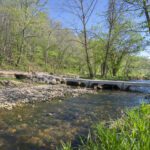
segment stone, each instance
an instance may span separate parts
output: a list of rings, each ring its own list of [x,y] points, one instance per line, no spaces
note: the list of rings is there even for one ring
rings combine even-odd
[[[53,116],[53,113],[47,113],[46,116]]]
[[[66,84],[66,79],[62,78],[61,79],[61,84]]]
[[[146,94],[145,99],[150,99],[150,94],[148,95],[147,96]]]
[[[67,81],[66,84],[72,86],[80,86],[80,82],[72,81]]]
[[[50,82],[50,84],[54,85],[58,84],[57,83],[56,79],[52,79]]]
[[[73,97],[88,93],[93,93],[94,95],[95,91],[94,90],[90,90],[85,88],[84,89],[82,88],[76,89],[78,88],[72,88],[66,85],[62,84],[55,84],[57,83],[56,79],[54,79],[52,80],[54,85],[32,85],[31,83],[29,87],[28,83],[26,86],[18,87],[4,88],[0,89],[0,108],[13,109],[13,107],[18,106],[20,106],[26,103],[34,104],[32,103],[43,101],[43,102],[48,101],[50,101],[56,98],[56,99],[59,98],[60,99],[59,103],[60,102],[65,99],[66,96],[73,96]]]

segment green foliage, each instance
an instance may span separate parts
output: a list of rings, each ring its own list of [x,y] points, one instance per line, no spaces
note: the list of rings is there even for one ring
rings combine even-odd
[[[150,105],[143,105],[139,108],[135,108],[131,110],[130,110],[120,119],[116,121],[108,127],[107,127],[103,124],[98,124],[95,129],[93,135],[91,135],[87,138],[87,142],[80,146],[79,149],[86,150],[126,150],[130,149],[137,150],[149,150],[150,144],[149,136],[150,134],[150,125],[149,121],[150,117]]]
[[[15,1],[9,0],[1,0],[0,11],[0,68],[3,69],[9,70],[38,71],[45,71],[49,72],[58,73],[68,74],[68,73],[81,75],[81,76],[85,77],[89,76],[88,71],[85,52],[83,48],[83,36],[82,31],[77,34],[73,31],[69,29],[62,27],[61,22],[56,21],[49,18],[47,10],[45,8],[44,1],[32,0],[25,1],[19,0]],[[130,31],[134,25],[134,24],[126,15],[121,12],[121,14],[117,14],[119,20],[115,20],[111,37],[110,42],[110,48],[107,61],[107,74],[104,78],[111,79],[128,79],[134,77],[138,77],[142,78],[144,77],[149,78],[149,73],[148,69],[145,70],[141,69],[136,70],[135,68],[139,66],[143,67],[143,63],[145,62],[145,66],[144,68],[149,68],[149,64],[146,62],[149,59],[139,57],[135,58],[136,54],[144,49],[144,40],[141,35],[141,34]],[[102,72],[102,68],[105,58],[106,46],[108,42],[108,35],[107,26],[105,30],[97,25],[90,30],[89,34],[97,35],[94,37],[88,36],[88,53],[92,70],[95,77],[101,78]],[[118,6],[121,5],[117,0]],[[134,63],[134,58],[136,60]]]
[[[71,143],[71,142],[66,143],[62,142],[62,149],[65,150],[72,150]]]

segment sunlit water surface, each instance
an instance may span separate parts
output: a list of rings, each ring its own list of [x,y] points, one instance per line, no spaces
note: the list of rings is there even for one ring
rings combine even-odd
[[[0,150],[46,150],[55,149],[60,145],[61,141],[71,141],[75,147],[79,141],[78,137],[88,134],[90,128],[98,122],[107,121],[111,119],[116,119],[121,116],[123,110],[127,108],[140,105],[143,102],[150,102],[144,99],[144,94],[128,92],[112,91],[103,91],[96,95],[85,95],[80,97],[74,98],[69,98],[65,100],[56,100],[51,102],[47,102],[32,104],[25,105],[24,107],[16,108],[10,111],[6,110],[0,110]]]

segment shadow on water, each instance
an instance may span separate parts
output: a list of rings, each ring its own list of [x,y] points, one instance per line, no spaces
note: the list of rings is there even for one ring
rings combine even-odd
[[[120,117],[122,111],[126,108],[140,105],[143,101],[148,103],[149,101],[143,99],[144,94],[135,93],[127,92],[123,92],[115,91],[117,92],[107,91],[103,91],[96,95],[85,95],[80,97],[74,98],[69,98],[63,101],[57,100],[50,102],[37,103],[32,105],[26,105],[23,107],[14,108],[13,110],[9,111],[4,110],[0,110],[0,150],[43,150],[56,149],[56,145],[60,145],[61,141],[72,141],[73,145],[76,146],[79,144],[79,136],[85,136],[88,134],[89,130],[95,123],[103,121],[108,121],[111,119],[116,119]]]
[[[6,133],[4,134],[5,133],[1,134],[0,135],[1,135],[1,139],[6,140],[4,141],[8,141],[0,147],[2,148],[0,149],[15,150],[25,150],[29,149],[34,150],[47,150],[48,148],[38,146],[38,145],[30,143],[25,143],[25,141],[21,140],[18,139],[14,133],[14,135]]]

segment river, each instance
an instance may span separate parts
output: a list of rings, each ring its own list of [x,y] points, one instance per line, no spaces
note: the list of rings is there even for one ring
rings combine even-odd
[[[99,122],[108,121],[116,119],[120,117],[125,109],[140,105],[140,104],[144,102],[149,104],[150,100],[144,99],[146,93],[115,91],[101,91],[95,95],[90,94],[74,98],[68,98],[64,100],[57,100],[50,102],[43,102],[32,104],[27,104],[22,107],[17,107],[12,110],[0,110],[0,150],[44,150],[55,149],[60,145],[61,141],[72,141],[73,146],[77,146],[79,141],[79,136],[87,136],[88,133],[92,126]]]
[[[130,90],[133,91],[145,93],[148,94],[146,93],[150,93],[150,87],[131,87]],[[138,82],[149,83],[150,83],[150,80],[132,80],[133,81],[137,82],[136,81]]]

